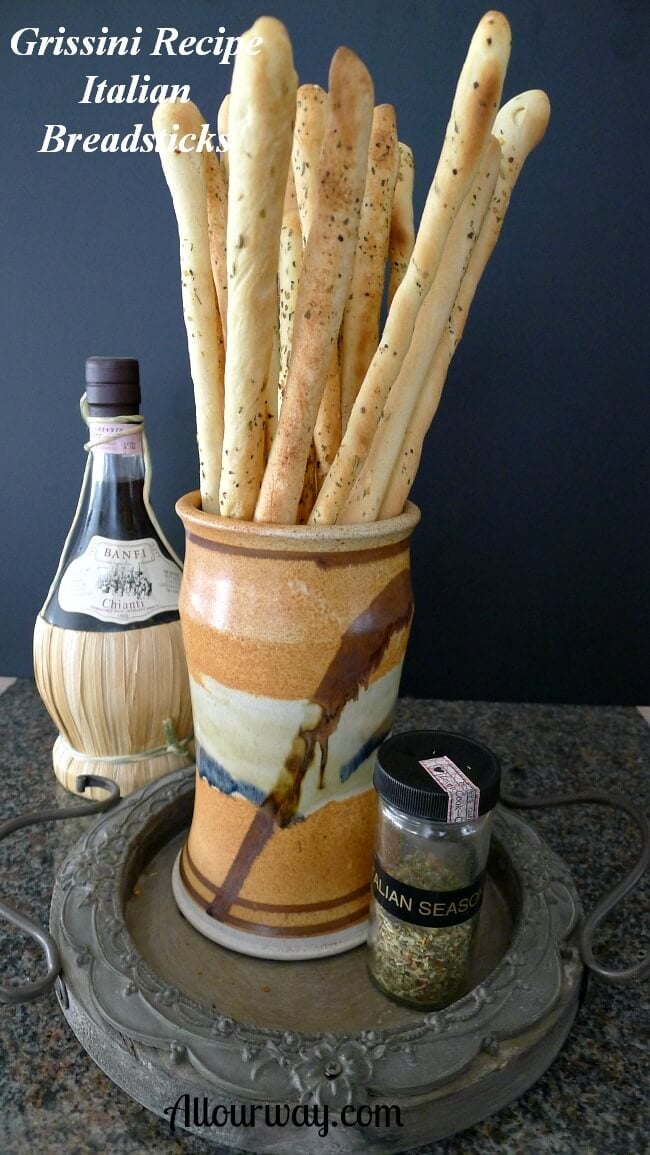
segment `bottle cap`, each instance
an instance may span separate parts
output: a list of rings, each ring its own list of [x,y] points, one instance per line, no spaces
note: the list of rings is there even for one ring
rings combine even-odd
[[[374,776],[374,785],[380,797],[407,815],[443,823],[470,821],[490,811],[499,800],[500,780],[500,764],[495,755],[485,746],[460,734],[438,730],[406,731],[389,737],[379,748]]]
[[[141,397],[139,381],[139,364],[137,359],[129,358],[91,356],[86,361],[86,396],[88,404],[88,412],[92,416],[138,415]]]

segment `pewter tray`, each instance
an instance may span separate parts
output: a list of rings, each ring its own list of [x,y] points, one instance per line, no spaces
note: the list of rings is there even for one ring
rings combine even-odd
[[[210,1111],[233,1104],[329,1108],[328,1139],[297,1121],[280,1128],[266,1125],[262,1107],[253,1127],[187,1125],[205,1139],[248,1151],[295,1153],[404,1151],[463,1130],[503,1107],[536,1081],[558,1053],[570,1029],[577,1007],[583,965],[571,938],[582,913],[568,869],[527,824],[509,811],[497,811],[472,991],[445,1011],[426,1014],[394,1004],[369,983],[364,947],[342,955],[306,962],[271,962],[238,955],[202,938],[179,914],[171,892],[171,868],[192,816],[194,772],[190,767],[140,790],[100,817],[75,847],[56,878],[50,924],[64,964],[56,992],[67,1020],[92,1059],[133,1098],[169,1122],[169,1108],[187,1095]],[[376,1105],[399,1107],[401,1126],[381,1115],[365,1126],[343,1127],[341,1112],[347,1105],[363,1106],[366,1121]],[[181,1109],[174,1118],[178,1129],[185,1120]]]

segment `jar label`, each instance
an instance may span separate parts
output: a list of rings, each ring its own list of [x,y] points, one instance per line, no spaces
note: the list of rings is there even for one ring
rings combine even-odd
[[[447,823],[457,823],[479,818],[480,789],[448,756],[440,756],[420,760],[420,764],[448,796]]]
[[[95,535],[90,540],[84,552],[70,563],[62,576],[58,591],[59,604],[65,612],[86,614],[105,622],[128,623],[145,620],[157,614],[177,610],[181,576],[181,572],[175,563],[163,555],[155,539],[117,540]]]
[[[413,886],[397,879],[385,871],[375,855],[372,882],[372,893],[377,902],[389,913],[401,921],[430,928],[444,928],[464,923],[476,915],[480,909],[483,897],[485,870],[468,886],[452,890],[431,890]]]

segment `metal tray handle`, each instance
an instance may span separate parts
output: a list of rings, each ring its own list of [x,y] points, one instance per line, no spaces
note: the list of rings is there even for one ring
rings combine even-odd
[[[0,985],[0,1003],[15,1005],[36,1000],[53,986],[61,969],[59,950],[53,937],[28,916],[8,902],[0,899],[0,916],[30,936],[43,950],[47,966],[46,974],[38,979],[24,984],[8,986]],[[89,787],[107,790],[107,798],[95,801],[90,801],[64,808],[52,808],[29,812],[8,821],[0,826],[0,842],[16,831],[46,821],[83,817],[108,810],[120,800],[119,786],[109,779],[92,775],[80,775],[76,780],[76,788],[81,794]]]
[[[584,964],[593,974],[609,984],[623,985],[644,979],[650,974],[650,955],[645,955],[635,964],[616,970],[605,966],[597,960],[594,951],[594,938],[597,928],[602,921],[642,878],[650,862],[650,825],[646,816],[641,809],[635,809],[623,796],[597,791],[588,791],[565,795],[548,795],[537,798],[521,798],[502,793],[500,802],[508,808],[519,809],[551,808],[568,805],[599,804],[624,812],[636,825],[641,835],[641,851],[635,864],[614,889],[603,897],[590,914],[585,918],[579,933],[579,947]]]

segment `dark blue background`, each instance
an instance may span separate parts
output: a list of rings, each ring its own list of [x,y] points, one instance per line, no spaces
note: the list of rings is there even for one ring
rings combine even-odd
[[[497,250],[482,283],[433,426],[413,496],[424,513],[412,547],[417,614],[402,689],[423,697],[636,703],[649,700],[647,635],[650,568],[648,521],[648,315],[645,273],[648,254],[649,8],[642,0],[513,0],[505,9],[513,29],[513,51],[504,97],[535,86],[549,91],[553,109],[550,133],[523,173]],[[230,84],[231,69],[210,58],[147,56],[158,26],[171,25],[188,35],[239,33],[265,10],[285,20],[291,33],[299,79],[325,85],[330,55],[343,42],[360,53],[374,76],[377,100],[396,104],[400,135],[416,153],[418,213],[437,160],[459,69],[476,22],[487,6],[470,0],[423,2],[278,0],[272,5],[205,0],[86,3],[3,0],[0,12],[3,168],[0,237],[4,292],[0,320],[3,396],[1,473],[2,613],[0,620],[0,673],[30,675],[32,622],[47,590],[74,508],[83,467],[84,429],[76,415],[89,353],[137,356],[141,363],[143,401],[154,459],[153,497],[160,519],[179,549],[183,538],[173,507],[176,496],[197,486],[193,401],[180,300],[176,226],[158,158],[153,155],[38,155],[45,123],[64,123],[70,131],[126,132],[152,115],[149,105],[79,105],[87,73],[126,82],[132,72],[149,73],[153,82],[190,83],[193,98],[210,121]],[[116,35],[144,27],[140,57],[17,57],[10,52],[10,34],[28,24],[47,34],[98,34],[103,23]]]

